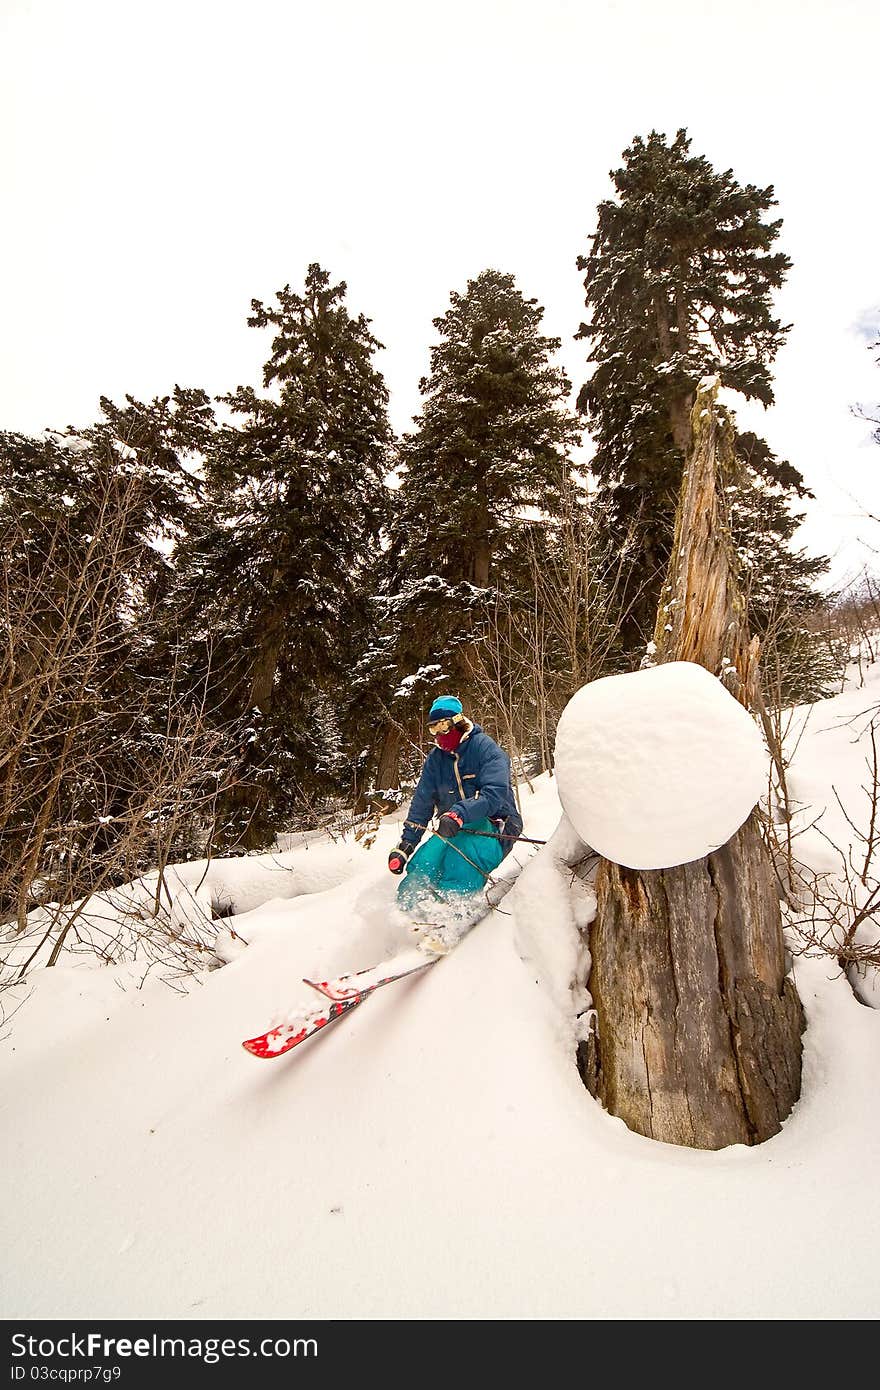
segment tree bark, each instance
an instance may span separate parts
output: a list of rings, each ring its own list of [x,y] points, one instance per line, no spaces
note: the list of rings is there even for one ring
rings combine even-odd
[[[470,573],[466,576],[477,588],[488,588],[492,562],[492,548],[487,535],[479,534],[474,538],[470,564]]]
[[[654,661],[675,660],[696,662],[716,674],[746,707],[751,706],[756,688],[759,641],[749,635],[746,602],[738,580],[738,568],[730,532],[725,489],[735,481],[738,467],[734,451],[735,433],[730,416],[716,404],[717,383],[700,390],[693,410],[691,428],[693,446],[683,478],[667,577],[662,588],[654,635]]]
[[[375,782],[376,787],[380,790],[396,789],[400,784],[400,761],[404,735],[398,725],[390,724],[386,727],[379,754]]]
[[[663,357],[668,361],[675,353],[686,354],[690,345],[689,327],[683,302],[678,295],[675,304],[677,337],[673,339],[670,317],[670,306],[662,294],[657,293],[654,303],[657,327],[657,340]],[[670,427],[676,448],[687,458],[692,444],[691,421],[694,401],[693,393],[688,392],[672,399],[669,406]]]
[[[590,988],[598,1018],[598,1031],[582,1049],[581,1064],[589,1090],[637,1132],[662,1141],[712,1150],[736,1143],[755,1144],[776,1133],[799,1095],[802,1011],[791,980],[786,979],[778,899],[772,879],[765,871],[762,841],[750,821],[724,847],[696,863],[650,872],[638,872],[603,861],[597,881],[598,912],[591,938],[592,966]]]
[[[250,705],[258,707],[264,715],[269,714],[273,708],[275,679],[284,641],[285,615],[280,609],[271,609],[263,617],[255,637],[256,652],[251,671]]]
[[[590,1092],[633,1130],[661,1141],[705,1149],[759,1143],[777,1132],[800,1094],[802,1012],[796,990],[787,976],[776,875],[752,817],[723,847],[697,862],[651,872],[635,871],[601,860],[597,874],[598,913],[592,928],[590,989],[596,1010],[598,1030],[579,1049],[580,1069]],[[715,673],[747,707],[757,678],[758,642],[750,639],[726,517],[724,488],[734,476],[733,427],[728,415],[716,403],[717,383],[700,386],[692,417],[694,444],[682,486],[672,556],[655,629],[655,659],[695,661]]]

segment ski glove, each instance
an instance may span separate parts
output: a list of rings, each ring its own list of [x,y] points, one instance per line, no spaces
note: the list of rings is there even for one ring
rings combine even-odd
[[[450,839],[462,829],[463,825],[462,819],[456,813],[450,812],[445,814],[440,818],[436,833],[444,839]]]
[[[414,846],[403,841],[389,854],[388,861],[388,867],[391,872],[398,875],[403,873],[407,860],[413,852]]]

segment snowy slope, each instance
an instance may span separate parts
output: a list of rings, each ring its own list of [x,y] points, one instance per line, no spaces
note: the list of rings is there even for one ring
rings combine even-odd
[[[120,989],[124,973],[83,960],[31,975],[18,1012],[4,1025],[0,1064],[5,1201],[1,1220],[4,1253],[0,1313],[4,1318],[700,1318],[868,1318],[878,1313],[875,1267],[880,1221],[875,1193],[880,1134],[875,1095],[880,1056],[880,1013],[857,1002],[846,980],[822,961],[798,959],[794,971],[808,1017],[803,1097],[779,1136],[758,1148],[701,1153],[650,1142],[607,1115],[582,1087],[573,1060],[587,958],[581,932],[595,905],[559,862],[572,834],[561,817],[553,780],[545,776],[525,799],[526,835],[556,837],[530,859],[517,886],[451,955],[426,974],[382,990],[325,1036],[274,1062],[256,1061],[239,1044],[311,996],[300,977],[368,966],[403,944],[391,910],[396,883],[384,864],[399,827],[384,826],[372,849],[330,844],[320,854],[339,863],[339,876],[291,898],[277,893],[232,920],[249,945],[181,996],[148,977],[142,989]],[[860,746],[829,734],[837,701],[815,711],[797,752],[801,791],[826,799],[831,779],[864,771]],[[874,702],[868,688],[840,696],[841,710]],[[251,860],[226,871],[259,885]]]

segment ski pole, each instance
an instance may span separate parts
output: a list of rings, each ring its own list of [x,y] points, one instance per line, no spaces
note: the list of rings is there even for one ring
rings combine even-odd
[[[466,825],[461,828],[469,834],[506,841],[520,842],[539,845],[546,845],[548,841],[522,836],[502,835],[469,829]],[[429,828],[428,824],[424,824],[413,821],[407,820],[403,824],[413,829],[423,831]]]
[[[498,904],[492,902],[488,896],[489,889],[502,888],[502,897],[519,877],[519,873],[512,878],[507,878],[500,880],[494,878],[471,860],[461,849],[450,840],[445,840],[446,847],[456,852],[485,880],[487,896],[486,900],[491,908],[495,908]],[[466,833],[484,836],[488,838],[517,840],[522,839],[529,843],[546,844],[546,841],[530,840],[525,837],[518,837],[510,836],[504,837],[492,835],[488,832],[471,831]],[[431,892],[441,901],[445,901],[431,884]],[[521,865],[518,872],[522,871]]]
[[[465,825],[462,829],[464,832],[472,835],[496,839],[496,840],[520,842],[539,845],[547,845],[547,841],[523,836],[501,835],[475,830],[471,830]]]

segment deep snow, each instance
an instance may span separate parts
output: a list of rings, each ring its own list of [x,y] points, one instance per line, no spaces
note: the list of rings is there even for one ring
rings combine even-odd
[[[659,1144],[630,1132],[588,1096],[574,1066],[575,1045],[590,1017],[584,929],[596,907],[590,893],[565,867],[577,839],[559,807],[554,780],[546,775],[524,794],[525,834],[551,840],[544,851],[519,846],[505,865],[526,864],[518,884],[456,950],[423,975],[380,991],[326,1035],[275,1061],[255,1060],[239,1044],[313,997],[300,978],[366,967],[406,946],[391,908],[397,883],[384,862],[399,833],[399,818],[385,821],[374,842],[306,840],[278,855],[213,864],[204,883],[237,911],[221,928],[226,965],[197,975],[184,995],[171,990],[139,962],[100,967],[93,955],[67,956],[6,995],[1,1059],[5,1200],[0,1315],[6,1318],[667,1319],[851,1319],[877,1316],[877,1294],[880,1014],[858,1002],[847,980],[827,959],[795,958],[793,970],[808,1018],[802,1098],[779,1135],[760,1146],[705,1153]],[[822,827],[838,839],[851,834],[831,789],[858,815],[864,747],[840,721],[880,700],[877,674],[867,684],[812,709],[791,772],[804,826],[824,807]],[[828,849],[806,831],[801,854]],[[185,866],[183,880],[198,884],[202,866]]]

